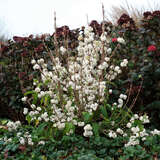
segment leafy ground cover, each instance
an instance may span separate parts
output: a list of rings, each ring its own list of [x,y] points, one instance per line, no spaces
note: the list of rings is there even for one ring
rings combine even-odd
[[[111,159],[120,160],[133,159],[138,160],[145,159],[149,160],[156,159],[160,158],[160,145],[159,147],[160,140],[160,136],[156,134],[148,137],[146,141],[141,141],[141,143],[134,146],[125,147],[124,145],[129,139],[129,137],[125,137],[118,135],[115,139],[111,138],[102,136],[95,136],[88,138],[75,134],[68,136],[66,135],[60,138],[49,138],[44,141],[44,137],[42,136],[44,133],[44,128],[41,126],[37,128],[33,127],[23,126],[23,128],[19,129],[19,132],[7,132],[6,128],[1,126],[1,135],[5,133],[5,143],[1,137],[0,144],[0,152],[1,150],[0,158],[9,160],[13,159],[22,160],[27,160],[31,159],[36,160],[51,160],[55,159],[60,160],[82,160],[89,160],[87,159],[98,160],[105,159],[107,160]],[[27,139],[27,131],[31,135],[33,140],[35,144],[34,145],[22,144],[19,143],[19,137],[23,134]],[[7,123],[7,120],[2,120],[1,123]],[[21,132],[21,135],[17,134]]]

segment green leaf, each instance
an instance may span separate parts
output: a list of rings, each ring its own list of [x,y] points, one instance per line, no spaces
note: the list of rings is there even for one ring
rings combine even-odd
[[[49,101],[50,97],[49,95],[46,95],[44,99],[44,105],[47,106]]]
[[[27,91],[25,94],[24,92],[24,96],[31,94],[35,94],[37,92],[33,91]]]
[[[40,102],[41,104],[42,105],[44,101],[44,97],[42,97]]]
[[[155,101],[151,103],[146,106],[145,109],[153,109],[151,110],[155,109],[160,110],[160,101]]]
[[[100,108],[102,115],[106,118],[108,118],[108,114],[105,106],[101,106]]]
[[[93,116],[93,115],[88,112],[83,112],[82,115],[83,113],[83,118],[85,123],[87,123],[91,121]]]
[[[5,62],[0,62],[0,66],[1,64],[3,68],[6,64],[5,63]]]
[[[99,137],[99,130],[100,126],[96,123],[93,123],[92,126],[94,134],[96,137]]]
[[[49,82],[50,84],[51,80],[46,80],[44,84],[47,86],[48,84]]]
[[[6,124],[8,121],[9,120],[3,120],[1,121],[2,125]]]
[[[160,68],[159,68],[155,70],[154,74],[155,78],[158,78],[159,80],[160,74]]]
[[[47,160],[47,156],[46,158],[44,155],[40,158],[42,158],[42,160]]]
[[[65,128],[64,133],[66,133],[64,134],[69,133],[70,130],[74,130],[73,131],[75,130],[75,126],[71,123],[70,124],[69,122],[65,124]]]
[[[37,133],[40,135],[44,132],[44,128],[48,125],[45,121],[44,123],[40,124],[37,129]]]
[[[106,81],[106,84],[109,84],[115,86],[113,87],[117,87],[117,86],[114,82],[108,81]]]
[[[129,62],[128,65],[128,67],[132,69],[132,67],[133,69],[135,64],[133,62]]]
[[[34,93],[33,96],[33,102],[31,103],[36,104],[37,103],[38,97],[38,93]]]
[[[31,116],[27,115],[26,118],[26,119],[30,125],[31,121]]]

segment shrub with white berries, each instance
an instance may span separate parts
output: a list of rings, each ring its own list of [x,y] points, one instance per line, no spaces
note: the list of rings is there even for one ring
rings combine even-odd
[[[53,63],[53,65],[49,71],[43,58],[37,60],[33,59],[31,62],[34,70],[40,70],[42,82],[35,80],[33,81],[34,90],[30,91],[21,99],[24,103],[28,102],[30,104],[30,108],[24,108],[23,113],[30,124],[41,128],[36,130],[41,130],[49,134],[53,137],[54,132],[58,132],[66,135],[70,135],[74,133],[75,129],[84,129],[83,136],[86,137],[90,137],[94,135],[97,130],[109,137],[114,139],[120,136],[120,137],[129,138],[128,142],[125,141],[125,147],[137,145],[142,141],[144,141],[151,135],[160,135],[160,131],[156,129],[150,132],[146,131],[143,124],[149,123],[149,117],[146,115],[141,115],[135,114],[129,119],[130,115],[129,111],[123,110],[124,103],[128,98],[126,94],[120,93],[116,103],[115,101],[112,106],[106,102],[108,97],[113,95],[114,91],[109,87],[106,86],[119,75],[122,73],[122,68],[127,66],[129,60],[124,59],[118,64],[112,64],[112,60],[110,56],[113,50],[107,46],[109,46],[107,37],[107,33],[102,33],[101,37],[98,39],[93,32],[93,28],[89,27],[84,30],[84,36],[80,35],[78,38],[79,42],[77,49],[77,55],[74,57],[68,57],[66,63],[68,64],[63,64],[59,56],[51,56]],[[49,135],[47,135],[47,138],[43,135],[37,143],[39,133],[32,133],[38,135],[34,136],[28,132],[21,132],[21,123],[17,121],[15,122],[8,122],[6,128],[11,132],[18,132],[13,135],[17,138],[16,143],[18,142],[22,145],[46,145],[46,139],[48,140]],[[64,47],[62,46],[57,50],[61,56],[66,55],[70,52]],[[4,137],[0,139],[7,144],[12,142],[12,138]],[[126,43],[122,37],[118,37],[117,41],[122,44]],[[33,98],[27,98],[28,93],[33,93]],[[45,130],[43,130],[43,124],[45,124]],[[122,110],[122,118],[120,116]],[[115,114],[115,118],[111,116]],[[100,120],[104,119],[104,121]]]
[[[126,65],[119,66],[112,64],[111,58],[109,56],[113,50],[110,48],[108,48],[109,45],[106,37],[107,33],[103,33],[99,39],[95,38],[96,36],[93,31],[93,27],[89,27],[84,29],[84,38],[79,38],[79,45],[77,48],[77,55],[74,57],[68,57],[66,66],[62,63],[59,57],[52,57],[53,66],[51,71],[47,70],[47,65],[42,58],[38,60],[33,59],[31,62],[34,70],[38,69],[41,73],[42,82],[47,83],[48,87],[46,90],[41,88],[38,81],[34,81],[34,85],[35,87],[34,92],[41,100],[41,105],[30,104],[32,110],[28,111],[25,107],[23,112],[26,116],[28,114],[32,122],[38,123],[43,122],[49,122],[53,123],[53,127],[57,128],[61,130],[65,129],[67,123],[71,123],[76,126],[85,126],[84,120],[82,116],[84,112],[93,115],[99,108],[104,102],[106,95],[112,93],[112,89],[108,89],[106,92],[106,81],[112,81],[122,72],[121,68],[127,66],[127,61],[123,60]],[[59,50],[58,49],[60,55],[67,54],[67,50],[65,47],[61,46]],[[127,99],[124,94],[118,101],[121,103],[117,107],[123,107],[123,100]],[[84,136],[91,136],[93,132],[84,128]],[[119,38],[119,43],[123,43],[125,42],[123,38]]]

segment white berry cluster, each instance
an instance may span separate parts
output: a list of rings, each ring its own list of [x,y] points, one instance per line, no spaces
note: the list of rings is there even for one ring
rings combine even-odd
[[[23,96],[21,100],[24,102],[28,101],[27,100],[27,97],[25,96],[24,98]]]
[[[21,122],[19,121],[14,122],[10,121],[7,123],[7,127],[9,131],[17,130],[17,127],[18,129],[21,125]]]
[[[45,141],[42,141],[42,140],[38,142],[38,145],[45,145]]]
[[[109,137],[112,138],[116,138],[117,137],[117,133],[112,130],[110,130],[108,134]]]
[[[118,104],[116,103],[117,102],[113,103],[113,105],[119,107],[117,108],[122,108],[122,107],[124,104],[124,100],[128,99],[127,98],[127,95],[123,94],[120,94],[119,98],[118,99]]]
[[[154,129],[152,132],[151,130],[151,134],[154,135],[160,135],[160,130]]]
[[[128,63],[128,60],[126,59],[124,59],[120,64],[121,67],[126,67]]]
[[[143,124],[149,123],[150,122],[149,119],[148,115],[144,114],[146,115],[140,116],[138,114],[134,114],[134,115],[130,120],[131,123],[134,123],[136,119],[137,120],[140,120],[142,123]]]
[[[62,55],[64,55],[66,53],[67,49],[62,46],[61,45],[60,50]]]
[[[84,133],[82,134],[86,137],[89,137],[93,135],[92,128],[93,127],[89,124],[87,124],[84,128]]]
[[[32,136],[28,133],[30,132],[25,132],[23,135],[20,131],[19,133],[18,131],[17,136],[20,144],[24,145],[27,144],[33,146],[31,145],[35,145],[34,144],[32,140]]]
[[[44,121],[47,122],[52,122],[54,127],[58,128],[59,130],[63,130],[65,127],[65,123],[68,122],[78,126],[83,126],[85,125],[83,121],[80,117],[82,117],[82,112],[87,112],[91,114],[96,111],[99,107],[104,101],[107,93],[105,92],[111,93],[111,89],[106,92],[106,81],[112,81],[122,72],[121,67],[126,67],[128,62],[125,58],[122,62],[125,64],[119,66],[117,65],[111,64],[111,59],[109,56],[112,51],[111,48],[108,48],[109,45],[106,37],[107,33],[103,33],[99,40],[94,33],[92,27],[87,27],[84,32],[84,38],[79,38],[79,45],[77,48],[77,55],[74,57],[68,57],[65,66],[61,61],[60,57],[52,57],[52,61],[53,63],[51,72],[47,69],[47,65],[42,58],[38,60],[33,59],[31,62],[34,70],[38,69],[41,73],[42,82],[46,83],[47,81],[48,89],[43,89],[38,81],[34,81],[33,85],[36,86],[34,90],[37,94],[40,99],[44,100],[46,96],[50,97],[50,102],[47,106],[31,104],[32,110],[28,112],[27,108],[24,109],[24,115],[28,114],[31,118],[31,121],[38,122]],[[68,51],[62,45],[59,50],[61,55],[63,55]],[[119,43],[124,43],[123,38],[119,38]],[[24,96],[23,101],[25,101],[28,99]],[[126,99],[124,95],[122,99]],[[121,107],[122,107],[123,103],[120,103]],[[88,131],[84,133],[87,135]]]
[[[121,37],[118,37],[117,40],[117,42],[124,44],[125,44],[125,40]]]
[[[132,127],[131,130],[132,134],[129,139],[128,143],[125,144],[125,148],[126,147],[133,145],[136,145],[140,143],[140,139],[143,141],[145,141],[147,136],[149,136],[149,134],[147,133],[145,128],[141,129],[137,126],[136,127]]]
[[[141,141],[146,141],[149,136],[160,135],[160,131],[156,129],[155,129],[152,131],[148,131],[144,128],[143,124],[149,123],[149,120],[147,114],[139,116],[138,114],[134,114],[130,119],[129,121],[123,129],[119,128],[116,129],[116,131],[112,130],[109,130],[108,133],[108,137],[112,138],[116,138],[119,134],[119,136],[127,137],[125,136],[129,137],[129,138],[128,142],[123,146],[127,147],[132,146],[140,144]],[[126,96],[122,94],[121,94],[120,98],[125,97],[126,99]],[[115,123],[113,120],[113,125],[112,125],[114,128]],[[138,125],[139,123],[140,125],[140,126]]]
[[[121,135],[125,134],[124,133],[122,129],[121,128],[117,128],[116,132],[120,134]]]
[[[7,138],[7,136],[6,136],[2,138],[0,138],[0,141],[3,141],[5,145],[6,144],[11,143],[13,139],[14,138]]]
[[[141,121],[142,124],[149,123],[149,120],[147,115],[140,116],[137,114],[135,114],[131,117],[130,122],[127,123],[126,127],[130,129],[131,133],[128,143],[125,144],[125,148],[126,147],[133,145],[136,145],[140,143],[140,138],[143,141],[145,141],[147,136],[149,136],[149,132],[148,134],[145,128],[141,128],[140,130],[139,126],[135,126],[134,124],[136,120]]]

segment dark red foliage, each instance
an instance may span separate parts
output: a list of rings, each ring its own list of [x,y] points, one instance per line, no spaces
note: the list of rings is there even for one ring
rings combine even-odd
[[[4,158],[7,159],[8,157],[8,150],[6,150],[4,154]]]
[[[35,53],[36,52],[40,52],[43,51],[44,47],[45,46],[41,43],[42,44],[39,44],[37,48],[34,48]]]
[[[133,19],[128,16],[127,14],[123,14],[119,19],[117,23],[119,24],[117,25],[124,25],[122,24],[130,22],[130,24],[134,24],[134,23]]]
[[[23,44],[24,47],[27,47],[28,45],[28,41],[24,41]]]
[[[62,29],[62,34],[63,36],[67,36],[70,32],[70,30],[68,26],[63,26]]]
[[[92,20],[90,24],[88,25],[91,26],[93,28],[93,32],[99,36],[101,36],[101,35],[103,31],[103,27],[104,25],[104,30],[105,32],[109,32],[108,28],[106,27],[112,27],[112,23],[105,21],[100,24],[95,20]]]
[[[92,20],[89,26],[93,27],[91,28],[96,28],[100,27],[100,25],[96,20]]]
[[[140,90],[142,93],[142,89],[143,90],[141,86],[133,86],[130,91],[129,87],[128,89],[128,93],[129,91],[131,92],[127,94],[133,95],[136,95]]]
[[[33,39],[33,35],[31,35],[33,34],[29,35],[29,39]]]
[[[148,16],[152,16],[152,13],[148,11],[143,13],[144,18],[147,18]]]
[[[99,35],[103,34],[102,33],[102,28],[101,24],[99,24],[96,20],[92,20],[89,26],[90,26],[94,29],[92,30]]]
[[[21,55],[24,57],[28,55],[26,54],[29,53],[25,50],[24,50]]]
[[[160,52],[157,52],[158,53],[154,56],[159,57],[160,57]]]
[[[2,45],[0,49],[1,54],[2,53],[8,50],[8,46]]]
[[[128,30],[136,30],[136,26],[134,20],[127,15],[128,14],[123,14],[119,19],[117,22],[118,24],[119,25]]]
[[[15,42],[20,43],[25,42],[23,41],[28,41],[30,39],[27,37],[22,37],[14,36],[13,39]]]
[[[20,145],[19,148],[20,151],[24,152],[26,150],[26,146],[24,145]]]
[[[69,35],[70,31],[69,27],[67,26],[61,26],[63,27],[56,28],[56,32],[53,34],[56,35],[56,38],[65,37],[68,35]]]
[[[158,9],[156,12],[155,10],[152,14],[153,17],[157,17],[160,18],[160,11]]]
[[[153,19],[151,18],[156,17],[160,18],[160,11],[158,10],[153,12],[152,13],[148,11],[143,13],[144,18],[147,19]]]
[[[41,40],[44,40],[46,37],[46,35],[44,34],[41,35]]]
[[[27,75],[26,72],[22,72],[18,73],[19,80],[20,79],[25,79],[26,75]]]

